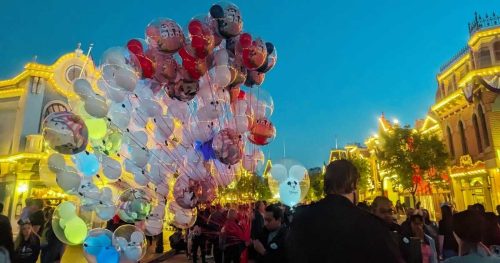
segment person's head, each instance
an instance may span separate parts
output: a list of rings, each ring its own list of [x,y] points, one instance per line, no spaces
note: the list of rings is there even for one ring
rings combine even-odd
[[[480,204],[481,203],[477,203],[473,205],[472,205],[470,209],[470,210],[474,210],[482,214],[486,213],[485,212],[485,210],[484,205]]]
[[[229,220],[236,220],[237,218],[237,211],[234,209],[230,208],[228,211],[227,218]]]
[[[26,207],[32,206],[31,205],[33,199],[31,198],[26,198],[25,203]]]
[[[498,219],[496,215],[492,212],[486,212],[483,217],[484,218],[483,237],[482,242],[487,246],[496,245],[500,245],[500,228],[498,224]]]
[[[324,183],[324,188],[325,194],[336,194],[343,195],[350,199],[353,202],[355,202],[355,191],[360,177],[359,173],[354,165],[350,161],[346,160],[337,160],[332,162],[327,166],[325,174]]]
[[[255,204],[255,210],[263,214],[265,211],[266,207],[263,201],[257,201]]]
[[[425,224],[429,224],[430,222],[430,215],[428,210],[426,209],[422,209],[424,221]]]
[[[384,221],[389,224],[393,223],[394,219],[393,218],[393,214],[394,210],[392,202],[386,197],[384,196],[377,196],[374,200],[371,206],[371,212],[378,217]]]
[[[37,211],[42,209],[43,207],[43,201],[40,199],[33,199],[31,202],[30,206],[30,210],[33,211]]]
[[[215,210],[220,212],[220,211],[224,210],[222,208],[222,205],[218,204],[216,204],[215,209]]]
[[[408,220],[413,214],[414,214],[415,210],[414,208],[409,208],[406,210],[406,215]]]
[[[462,212],[456,213],[453,216],[453,231],[459,245],[460,245],[462,253],[467,253],[469,248],[470,249],[476,246],[480,243],[482,239],[482,235],[483,219],[481,215],[478,211],[471,210],[467,210]]]
[[[417,232],[423,231],[424,220],[421,214],[415,214],[410,216],[411,229],[414,234],[419,233]]]
[[[231,208],[231,204],[230,203],[226,203],[225,206],[226,210],[232,209]]]
[[[32,226],[28,219],[27,220],[20,223],[20,233],[24,239],[30,236],[32,232]]]
[[[283,220],[283,213],[282,209],[277,206],[273,205],[270,205],[265,208],[264,220],[266,229],[270,231],[274,231],[280,228]]]

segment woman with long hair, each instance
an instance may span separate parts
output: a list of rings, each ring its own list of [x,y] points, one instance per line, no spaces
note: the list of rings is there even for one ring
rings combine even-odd
[[[36,263],[40,252],[40,240],[37,234],[33,230],[31,223],[28,221],[20,221],[20,232],[15,242],[15,258],[16,258],[15,262],[22,263]]]

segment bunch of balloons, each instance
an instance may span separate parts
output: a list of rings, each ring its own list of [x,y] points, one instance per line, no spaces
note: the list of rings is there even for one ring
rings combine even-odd
[[[51,113],[43,122],[43,131],[45,142],[53,152],[40,166],[44,173],[54,174],[57,184],[68,194],[76,196],[80,199],[79,209],[63,205],[53,223],[59,228],[58,238],[69,244],[80,244],[85,240],[87,254],[99,262],[99,258],[126,258],[133,261],[141,259],[144,234],[155,235],[161,232],[165,218],[171,224],[184,228],[192,226],[197,213],[196,206],[201,203],[209,203],[216,198],[217,188],[229,185],[243,169],[254,173],[263,165],[265,157],[260,147],[268,144],[276,137],[276,129],[270,119],[274,109],[272,97],[261,86],[267,73],[276,65],[277,51],[273,44],[243,31],[243,20],[239,8],[231,3],[218,3],[210,7],[207,15],[194,17],[186,24],[186,33],[176,21],[166,18],[155,19],[145,27],[145,39],[132,39],[123,46],[110,48],[103,53],[97,76],[83,76],[74,81],[70,89],[74,93],[67,99],[72,111]],[[101,229],[90,230],[88,236],[77,216],[79,210],[94,213],[101,220],[110,220],[117,214],[123,221],[144,227],[112,234]],[[129,188],[121,194],[115,192],[119,188]]]

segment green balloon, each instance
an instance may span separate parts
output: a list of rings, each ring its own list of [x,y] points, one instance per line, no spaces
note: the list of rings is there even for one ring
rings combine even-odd
[[[89,133],[89,137],[94,140],[98,140],[103,139],[107,132],[107,125],[105,120],[104,119],[92,118],[86,118],[88,119],[84,119],[84,121],[88,129]]]
[[[66,201],[62,202],[64,203],[59,204],[58,209],[58,211],[60,218],[67,220],[69,220],[76,216],[76,208],[73,203]]]
[[[87,235],[87,227],[85,223],[82,219],[78,217],[75,217],[70,220],[66,222],[66,225],[64,230],[64,234],[67,240],[71,243],[76,245],[78,244],[82,244],[85,239]]]

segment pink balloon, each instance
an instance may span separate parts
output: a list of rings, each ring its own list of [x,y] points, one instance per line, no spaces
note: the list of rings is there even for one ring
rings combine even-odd
[[[186,175],[182,175],[178,177],[174,185],[174,192],[173,194],[176,201],[180,206],[187,209],[195,208],[198,203],[200,198],[202,194],[202,188],[201,183],[190,178]]]
[[[214,151],[216,156],[219,161],[225,164],[231,165],[235,164],[241,160],[243,155],[243,143],[241,135],[233,129],[226,128],[220,131],[214,138],[212,144]]]

